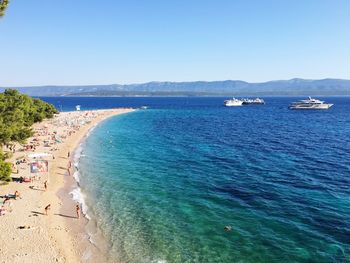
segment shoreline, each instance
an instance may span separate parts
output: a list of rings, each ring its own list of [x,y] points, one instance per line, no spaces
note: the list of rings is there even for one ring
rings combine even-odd
[[[79,164],[80,156],[83,151],[83,145],[90,134],[96,127],[104,121],[109,118],[109,116],[89,128],[77,144],[72,152],[70,159],[72,166],[72,172],[71,176],[65,176],[65,182],[63,187],[56,193],[66,206],[62,206],[60,211],[62,215],[72,213],[72,209],[67,209],[67,207],[74,207],[77,203],[81,208],[81,218],[77,225],[77,223],[69,217],[65,219],[65,223],[71,231],[70,235],[77,241],[77,251],[80,257],[80,262],[88,263],[107,262],[107,251],[106,244],[104,244],[102,240],[95,242],[92,238],[95,234],[90,232],[89,225],[90,222],[95,223],[91,217],[84,210],[84,205],[87,210],[85,195],[81,191],[79,183],[80,174],[79,173]],[[95,230],[97,231],[99,227],[94,226]]]
[[[22,199],[11,200],[5,204],[7,210],[5,215],[0,217],[0,243],[5,245],[0,246],[0,262],[97,262],[97,257],[100,261],[103,254],[89,240],[89,235],[85,230],[88,220],[83,215],[77,220],[75,208],[76,203],[70,194],[78,185],[73,176],[73,166],[68,173],[69,162],[74,163],[73,159],[75,152],[92,129],[100,123],[110,117],[134,111],[133,109],[113,109],[111,110],[100,110],[73,112],[62,112],[53,118],[34,125],[33,130],[39,132],[62,134],[67,133],[67,137],[60,143],[56,143],[49,147],[40,144],[48,137],[48,134],[41,136],[36,135],[28,140],[28,142],[38,139],[40,145],[36,147],[35,152],[53,151],[54,159],[49,158],[49,173],[40,175],[40,179],[27,183],[12,182],[7,185],[0,186],[0,196],[20,191]],[[15,178],[30,176],[29,163],[18,165],[19,174],[11,175]],[[25,152],[17,151],[9,161],[13,163],[19,158],[33,152]],[[67,128],[70,119],[76,121],[78,128]],[[44,213],[44,208],[47,204],[51,204],[51,209],[47,217]],[[43,186],[45,180],[49,181],[46,192]],[[66,120],[67,126],[60,125],[60,120]],[[0,199],[1,205],[4,199]],[[25,229],[18,228],[25,226]],[[68,152],[72,154],[68,157]]]

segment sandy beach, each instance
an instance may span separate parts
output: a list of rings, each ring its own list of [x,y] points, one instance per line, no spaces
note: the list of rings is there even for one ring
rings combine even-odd
[[[72,156],[75,149],[91,128],[108,117],[133,111],[132,109],[105,110],[66,112],[60,113],[52,119],[34,125],[35,135],[27,141],[26,145],[16,145],[13,156],[9,161],[13,163],[13,175],[14,181],[8,184],[0,186],[0,204],[3,210],[0,219],[0,262],[12,263],[19,262],[95,262],[99,251],[89,242],[88,237],[84,230],[87,221],[82,215],[77,219],[76,203],[72,199],[69,193],[76,183],[73,177],[74,167]],[[33,162],[41,162],[44,166],[32,167],[32,171],[41,171],[36,173],[31,173],[31,166]],[[50,204],[51,208],[47,210],[48,215],[45,214],[45,207]],[[48,161],[48,172],[45,172],[45,162]],[[14,197],[15,191],[19,191],[19,196]],[[11,151],[5,147],[4,151]]]

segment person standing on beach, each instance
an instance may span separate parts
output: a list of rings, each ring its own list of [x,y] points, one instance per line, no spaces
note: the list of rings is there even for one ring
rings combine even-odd
[[[45,213],[47,217],[48,214],[48,210],[50,210],[51,206],[51,204],[47,205],[45,208]]]
[[[76,211],[77,217],[79,220],[80,216],[80,207],[78,203],[76,206]]]
[[[47,189],[47,181],[45,181],[44,184],[45,192]]]
[[[69,158],[70,156],[70,152],[68,151],[67,157]]]

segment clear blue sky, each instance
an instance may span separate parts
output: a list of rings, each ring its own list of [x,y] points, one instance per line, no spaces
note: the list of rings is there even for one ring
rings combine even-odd
[[[350,79],[350,0],[178,0],[174,1],[160,0],[129,0],[125,1],[111,0],[98,1],[86,0],[67,0],[59,1],[37,0],[12,0],[5,16],[0,22],[1,61],[0,66],[0,86],[21,86],[55,84],[59,85],[129,83],[136,83],[152,81],[181,81],[238,79],[252,82],[299,77],[315,79],[322,78],[343,78]]]

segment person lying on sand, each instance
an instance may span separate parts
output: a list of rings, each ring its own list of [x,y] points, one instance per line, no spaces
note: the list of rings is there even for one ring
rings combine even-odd
[[[26,225],[24,226],[19,226],[18,229],[34,229],[37,227],[34,227]]]
[[[15,195],[13,194],[8,194],[3,196],[6,200],[6,198],[11,199],[15,199]]]

